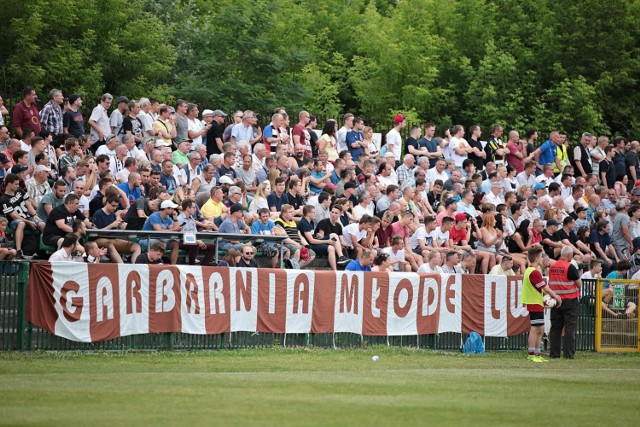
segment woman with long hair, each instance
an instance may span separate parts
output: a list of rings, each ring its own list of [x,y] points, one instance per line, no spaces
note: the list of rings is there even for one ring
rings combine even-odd
[[[222,260],[218,264],[219,267],[236,267],[242,256],[240,251],[231,247],[224,256]]]
[[[269,170],[269,171],[267,175],[267,179],[270,184],[271,192],[276,186],[276,179],[280,177],[280,171],[278,168],[274,167]]]
[[[507,175],[503,182],[503,191],[505,192],[516,191],[517,189],[518,183],[516,179],[516,175],[517,171],[513,165],[507,165]]]
[[[271,183],[268,181],[264,181],[257,187],[255,195],[249,206],[249,212],[253,213],[257,213],[259,209],[264,208],[269,209],[268,205],[267,198],[271,193]]]
[[[371,269],[372,272],[393,272],[392,264],[389,259],[389,254],[382,252],[375,257],[374,261],[374,265]]]
[[[85,182],[86,183],[85,190],[85,196],[89,197],[97,183],[97,166],[95,160],[96,159],[92,157],[88,157],[84,159],[79,163],[86,163]]]
[[[336,120],[330,118],[325,124],[321,135],[316,144],[317,144],[318,150],[325,150],[328,155],[328,161],[333,162],[338,158],[337,145],[337,141],[335,136],[338,130],[338,126]]]
[[[509,253],[513,258],[520,266],[522,272],[526,268],[527,262],[527,252],[533,247],[537,247],[540,245],[532,243],[531,234],[531,221],[525,218],[516,229],[516,230],[507,243],[507,248]]]
[[[366,125],[363,129],[363,146],[366,146],[368,149],[369,159],[371,160],[377,158],[380,154],[378,149],[373,139],[373,129]]]
[[[487,274],[493,267],[495,265],[496,259],[495,255],[498,254],[498,250],[502,244],[503,241],[501,232],[495,228],[495,216],[491,213],[486,213],[482,215],[482,226],[479,231],[479,235],[476,231],[474,233],[477,239],[477,251],[484,252],[489,254],[492,256],[486,256],[482,259],[481,266],[482,274]]]

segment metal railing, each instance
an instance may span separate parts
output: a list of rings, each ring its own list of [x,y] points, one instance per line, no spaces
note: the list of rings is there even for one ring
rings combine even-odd
[[[450,333],[410,336],[365,336],[349,333],[319,334],[286,334],[239,332],[210,335],[197,335],[182,333],[169,333],[134,335],[93,343],[74,342],[54,335],[27,322],[25,310],[29,263],[0,261],[0,351],[67,350],[79,351],[168,350],[210,350],[247,348],[302,347],[310,346],[325,348],[364,348],[374,345],[382,345],[451,351],[459,351],[467,335],[456,333]],[[596,284],[595,280],[583,280],[575,347],[580,351],[595,351],[595,312],[593,304],[595,298]],[[527,349],[527,333],[509,337],[485,337],[485,348],[489,351],[503,351]]]

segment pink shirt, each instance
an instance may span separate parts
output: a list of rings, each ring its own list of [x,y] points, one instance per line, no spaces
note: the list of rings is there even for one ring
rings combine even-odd
[[[517,157],[514,153],[520,153],[521,151],[520,147],[516,144],[509,141],[507,144],[507,149],[509,150],[509,154],[507,154],[506,159],[508,164],[514,166],[516,169],[517,173],[524,172],[524,160]]]

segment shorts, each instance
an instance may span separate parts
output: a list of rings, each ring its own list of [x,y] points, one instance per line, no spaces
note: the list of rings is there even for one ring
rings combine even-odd
[[[43,243],[48,246],[58,249],[58,241],[64,238],[63,236],[55,235],[49,235],[43,238]]]
[[[26,219],[33,222],[37,225],[36,226],[40,224],[40,223],[44,223],[44,221],[37,217],[31,217],[31,216]],[[24,222],[20,220],[12,220],[10,224],[10,226],[11,228],[16,229],[20,222]],[[25,224],[25,226],[27,226],[28,227],[29,226]]]
[[[322,256],[327,256],[328,254],[328,249],[329,245],[327,244],[311,244],[306,246],[316,254]]]
[[[95,240],[97,244],[101,247],[105,247],[110,243],[112,243],[117,252],[127,254],[133,253],[133,247],[136,243],[131,241],[120,239],[116,239],[100,238]]]
[[[527,304],[527,308],[529,312],[530,322],[531,326],[544,326],[544,307],[540,305],[534,304]]]
[[[422,255],[422,250],[419,246],[415,248],[413,248],[413,252],[418,255]]]

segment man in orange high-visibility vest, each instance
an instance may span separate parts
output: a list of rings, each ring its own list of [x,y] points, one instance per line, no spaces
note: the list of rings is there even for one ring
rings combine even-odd
[[[558,307],[551,309],[551,328],[549,336],[550,340],[550,358],[559,358],[561,345],[562,333],[563,327],[565,331],[563,349],[565,358],[572,359],[575,357],[575,332],[578,316],[578,301],[581,282],[579,273],[576,267],[571,262],[573,255],[573,251],[570,247],[564,246],[561,251],[561,255],[560,259],[551,265],[549,271],[549,288],[562,299],[562,304]]]

